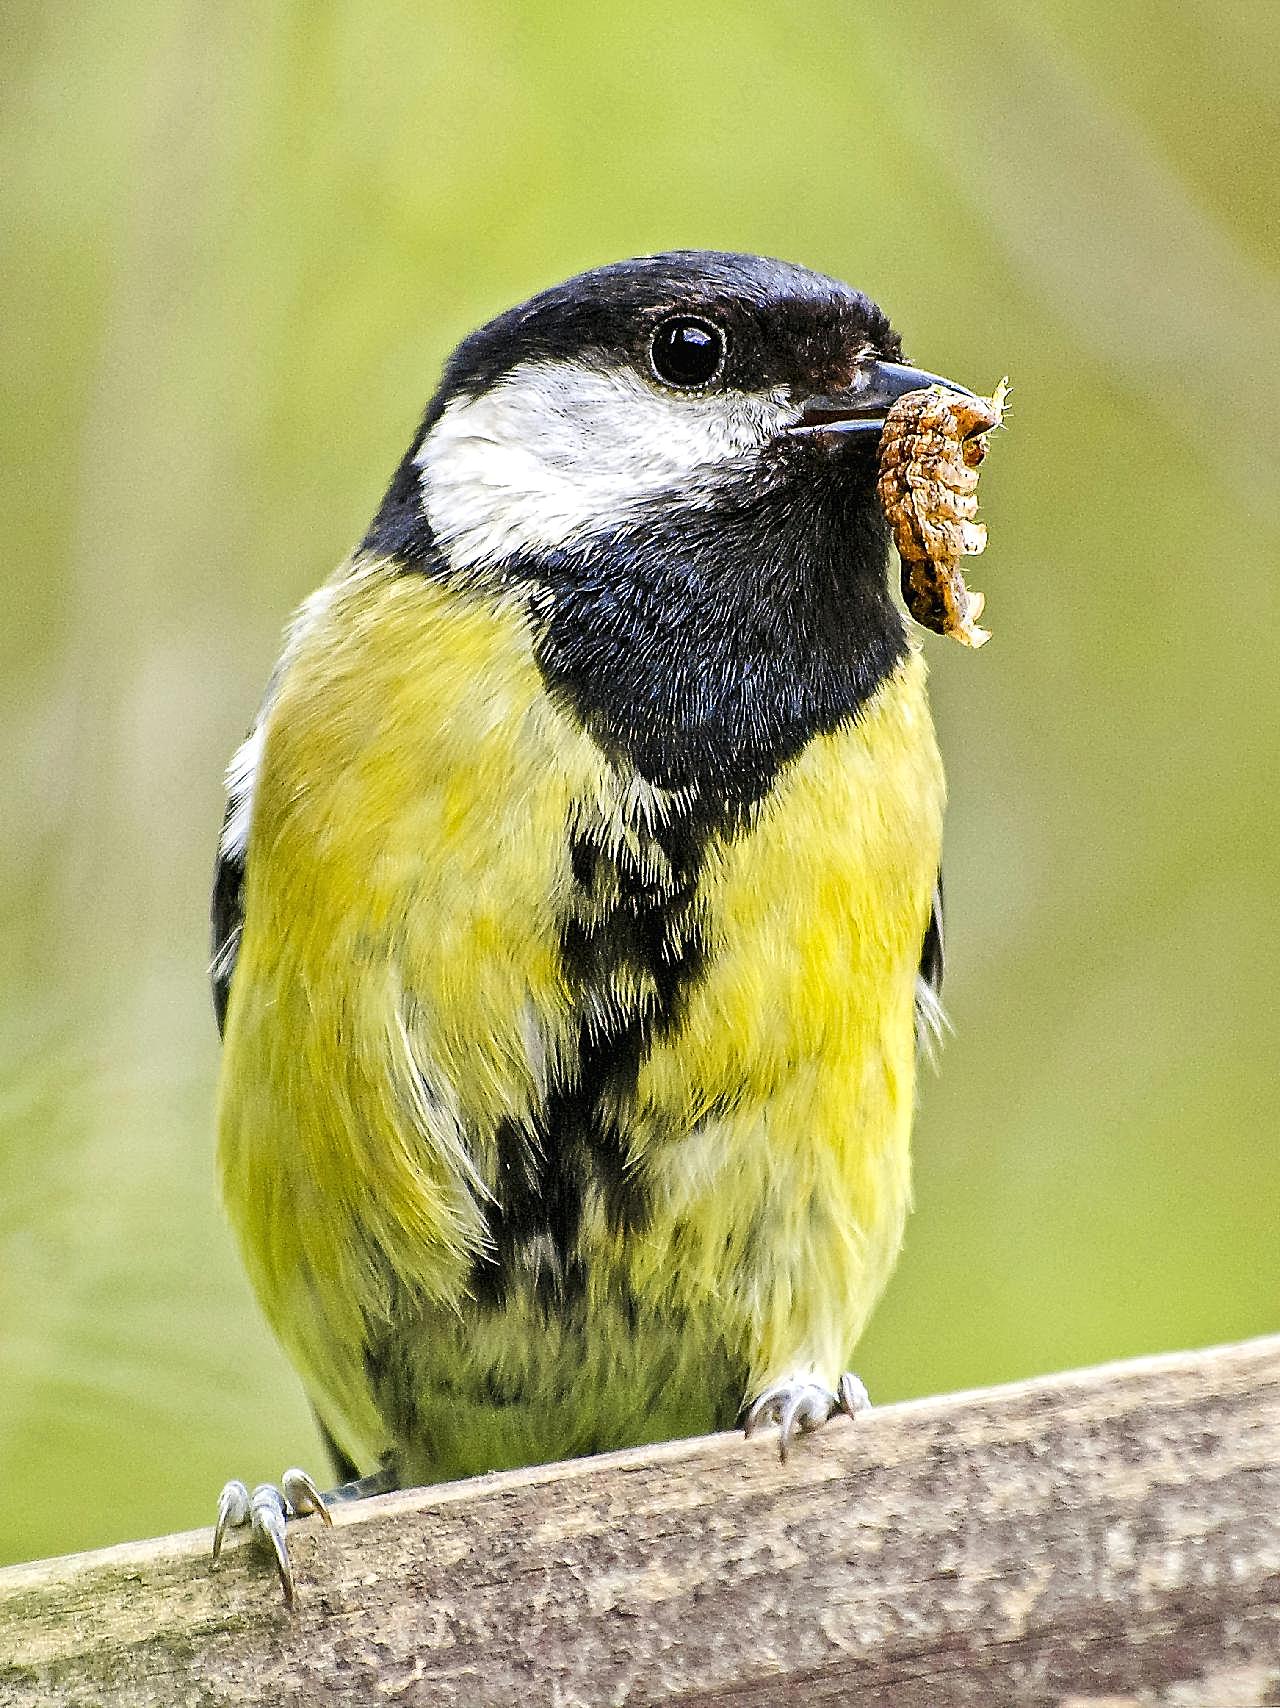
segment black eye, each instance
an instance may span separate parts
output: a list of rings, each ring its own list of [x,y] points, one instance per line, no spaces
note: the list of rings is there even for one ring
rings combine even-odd
[[[652,365],[659,379],[673,387],[696,388],[708,385],[716,378],[723,364],[726,342],[724,333],[711,322],[693,316],[678,316],[663,321],[654,333],[650,352]]]

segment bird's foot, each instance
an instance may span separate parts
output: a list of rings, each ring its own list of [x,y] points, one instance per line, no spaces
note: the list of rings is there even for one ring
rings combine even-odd
[[[797,1433],[811,1433],[839,1412],[853,1419],[870,1409],[871,1403],[865,1386],[857,1376],[846,1372],[840,1378],[834,1393],[810,1377],[785,1378],[765,1389],[747,1408],[743,1431],[749,1438],[763,1423],[776,1422],[780,1425],[780,1457],[785,1464]]]
[[[296,1588],[286,1538],[286,1519],[318,1512],[326,1526],[333,1522],[325,1500],[312,1479],[305,1471],[294,1468],[285,1471],[278,1486],[266,1483],[258,1485],[251,1494],[243,1481],[234,1478],[225,1485],[220,1496],[212,1549],[213,1562],[217,1563],[226,1529],[248,1526],[253,1537],[272,1554],[279,1577],[285,1603],[292,1610],[296,1601]]]

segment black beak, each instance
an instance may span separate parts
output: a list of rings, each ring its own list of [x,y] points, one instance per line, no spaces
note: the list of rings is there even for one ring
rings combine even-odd
[[[877,360],[863,366],[854,384],[847,389],[833,394],[811,397],[802,405],[799,419],[789,430],[792,434],[807,435],[879,434],[884,425],[887,413],[897,399],[909,392],[935,386],[970,397],[975,395],[966,388],[948,379],[898,363]]]

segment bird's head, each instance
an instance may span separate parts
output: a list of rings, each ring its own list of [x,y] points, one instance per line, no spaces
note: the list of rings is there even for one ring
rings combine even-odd
[[[528,592],[544,671],[597,733],[658,783],[731,785],[772,770],[813,732],[853,715],[905,652],[904,630],[887,588],[887,534],[874,494],[878,432],[895,397],[940,380],[901,362],[901,343],[884,313],[861,291],[796,265],[754,256],[694,251],[640,258],[585,272],[489,322],[459,345],[364,545],[477,587]]]

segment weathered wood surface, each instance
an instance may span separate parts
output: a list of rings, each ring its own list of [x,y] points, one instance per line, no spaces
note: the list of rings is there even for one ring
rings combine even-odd
[[[301,1594],[296,1616],[284,1611],[272,1572],[250,1547],[233,1545],[217,1573],[208,1568],[208,1530],[0,1572],[0,1702],[7,1705],[420,1704],[451,1706],[691,1703],[754,1708],[790,1702],[884,1708],[1245,1708],[1280,1703],[1280,1337],[888,1408],[803,1441],[784,1468],[771,1437],[714,1437],[402,1494],[338,1510],[332,1532],[311,1520],[290,1529]]]

